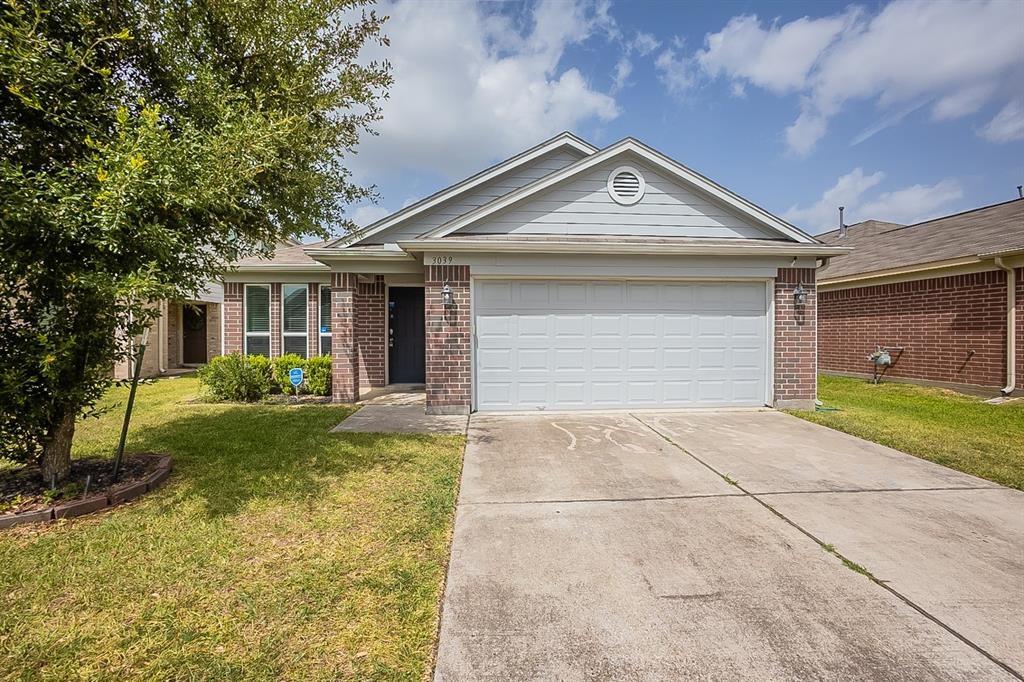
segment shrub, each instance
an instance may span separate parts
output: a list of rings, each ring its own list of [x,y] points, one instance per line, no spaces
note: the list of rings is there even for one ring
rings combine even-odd
[[[284,395],[295,395],[296,391],[289,381],[289,371],[294,368],[300,368],[306,371],[306,360],[296,354],[285,354],[277,358],[273,361],[274,367],[274,380]],[[300,387],[299,392],[305,392],[304,387]]]
[[[197,371],[200,381],[210,396],[217,400],[229,400],[255,402],[265,398],[270,394],[273,378],[272,365],[270,360],[264,356],[254,355],[245,356],[238,353],[215,357]]]
[[[330,394],[331,384],[331,358],[328,354],[307,359],[306,364],[306,387],[311,394],[319,396],[326,396]]]

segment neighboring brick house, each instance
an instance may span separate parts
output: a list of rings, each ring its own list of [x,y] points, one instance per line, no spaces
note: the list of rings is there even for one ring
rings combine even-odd
[[[874,367],[867,357],[879,347],[891,347],[894,364],[884,372],[888,377],[1003,390],[1024,389],[1024,316],[1019,310],[1024,297],[1024,200],[1019,199],[911,225],[867,221],[817,236],[826,243],[851,247],[854,252],[818,270],[819,369],[824,372],[868,376]]]
[[[310,245],[283,244],[270,259],[245,259],[224,276],[225,352],[332,354],[332,391],[335,401],[353,401],[369,388],[401,383],[425,385],[427,412],[503,411],[784,405],[810,407],[816,395],[815,269],[820,259],[845,254],[843,247],[828,246],[702,176],[629,137],[601,150],[566,132],[368,226],[355,235]]]
[[[150,327],[149,344],[143,357],[143,363],[140,376],[144,378],[159,376],[171,370],[195,367],[222,353],[221,336],[221,305],[223,298],[223,286],[217,282],[210,282],[205,290],[186,300],[180,301],[161,301],[156,304],[159,308],[159,316]],[[114,365],[113,374],[116,379],[130,378],[135,362],[129,357]]]

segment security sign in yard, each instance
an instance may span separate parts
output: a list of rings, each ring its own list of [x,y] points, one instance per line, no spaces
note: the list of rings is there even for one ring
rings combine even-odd
[[[303,382],[304,377],[304,373],[302,368],[292,368],[289,372],[289,380],[292,386],[297,389]]]

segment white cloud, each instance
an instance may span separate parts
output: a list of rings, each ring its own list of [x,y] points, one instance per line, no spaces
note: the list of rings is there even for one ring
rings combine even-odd
[[[631,44],[631,48],[641,56],[646,56],[658,48],[662,44],[651,34],[640,31],[636,35]]]
[[[472,2],[421,3],[409,0],[383,4],[378,11],[391,17],[384,29],[392,44],[387,48],[367,50],[364,58],[389,59],[394,69],[395,84],[383,106],[383,120],[374,125],[380,136],[364,138],[351,164],[359,182],[379,182],[381,177],[405,171],[434,171],[450,178],[461,177],[565,129],[573,129],[588,120],[610,121],[620,113],[613,97],[592,88],[577,68],[559,68],[564,49],[599,35],[606,39],[617,34],[604,2],[546,0],[534,7],[523,30],[509,17]]]
[[[838,222],[838,206],[846,207],[845,222],[849,224],[870,219],[907,224],[918,222],[945,214],[949,205],[963,197],[963,190],[955,180],[945,179],[933,185],[915,185],[870,196],[870,191],[877,187],[886,177],[884,172],[866,173],[859,167],[840,177],[834,185],[825,191],[817,202],[807,207],[793,206],[782,215],[786,220],[815,232],[834,229]]]
[[[695,83],[694,66],[694,60],[680,55],[682,43],[678,38],[672,47],[666,49],[659,54],[655,60],[655,65],[659,78],[668,91],[679,98],[686,93]]]
[[[973,113],[994,99],[1005,97],[1024,62],[1024,51],[1021,47],[1021,3],[1003,0],[966,0],[959,2],[936,2],[932,0],[894,0],[873,16],[858,8],[820,19],[801,18],[781,25],[764,26],[755,16],[733,17],[720,32],[707,35],[704,48],[694,55],[709,77],[722,76],[779,94],[800,92],[800,114],[785,134],[790,150],[802,156],[811,152],[826,133],[830,119],[840,113],[847,102],[873,99],[883,112],[919,101],[932,102],[932,118],[945,121]]]
[[[1008,103],[980,132],[983,137],[994,142],[1004,142],[1024,139],[1024,98],[1017,98]]]
[[[364,204],[354,208],[349,216],[358,227],[364,227],[375,222],[392,213],[392,211],[382,206],[375,204]]]
[[[634,70],[632,55],[646,56],[658,48],[661,43],[651,34],[639,31],[632,40],[625,42],[623,48],[623,53],[617,63],[613,75],[613,84],[610,94],[615,94],[628,84],[627,80]]]
[[[713,77],[724,74],[736,80],[745,81],[780,94],[803,88],[810,70],[823,51],[849,22],[848,16],[829,17],[821,19],[801,18],[781,26],[775,25],[764,28],[756,15],[745,15],[732,18],[721,31],[705,36],[705,48],[697,52],[695,57],[705,71]]]
[[[632,62],[627,56],[623,55],[616,64],[616,68],[613,77],[613,85],[612,92],[617,92],[624,87],[628,78],[631,74],[633,70]]]

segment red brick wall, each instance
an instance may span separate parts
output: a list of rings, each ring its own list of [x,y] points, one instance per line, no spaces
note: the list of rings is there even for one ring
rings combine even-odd
[[[224,284],[224,302],[222,308],[224,319],[224,334],[223,345],[225,354],[243,352],[243,306],[244,284],[231,282]]]
[[[470,270],[468,266],[427,266],[425,274],[426,374],[427,413],[468,413],[471,405],[471,337],[470,310]],[[444,309],[441,298],[441,290],[446,281],[452,290],[455,306],[451,309]]]
[[[359,380],[358,351],[356,343],[356,328],[355,295],[358,286],[356,274],[334,272],[332,276],[331,289],[332,311],[331,319],[332,333],[332,400],[336,402],[354,402],[358,400],[360,384]]]
[[[281,323],[282,287],[281,283],[272,283],[270,286],[270,313],[269,317],[270,325],[270,357],[273,358],[279,357],[282,353]]]
[[[386,310],[384,277],[378,274],[373,282],[360,282],[355,295],[356,335],[358,353],[360,384],[372,387],[380,387],[385,385],[385,322]]]
[[[1015,347],[1016,353],[1015,374],[1015,387],[1020,390],[1024,390],[1024,268],[1018,268],[1016,271],[1016,330]]]
[[[1005,379],[1006,272],[996,270],[986,272],[822,292],[820,296],[819,367],[828,371],[870,373],[873,365],[865,358],[879,346],[903,346],[903,353],[893,353],[895,364],[886,371],[888,375],[935,381],[1003,387]]]
[[[315,283],[309,283],[307,286],[307,357],[315,357],[319,355],[319,320],[318,316],[319,304],[319,286]]]
[[[810,407],[816,395],[817,296],[815,282],[816,271],[812,268],[779,268],[775,282],[775,336],[774,345],[775,403],[781,406],[802,403],[800,407]],[[793,292],[799,282],[808,293],[806,305],[801,308],[796,306]]]

